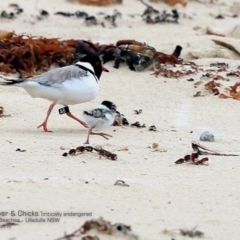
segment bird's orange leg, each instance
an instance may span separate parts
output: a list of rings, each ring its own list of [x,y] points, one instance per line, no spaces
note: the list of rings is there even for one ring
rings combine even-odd
[[[48,109],[46,118],[45,119],[43,123],[38,126],[38,128],[43,127],[44,131],[47,132],[51,132],[53,131],[49,131],[47,127],[47,122],[52,110],[56,104],[56,102],[55,102],[51,104]]]
[[[105,136],[111,137],[113,136],[105,133],[96,133],[92,132],[93,128],[91,128],[90,130],[89,128],[87,139],[85,143],[83,144],[89,144],[89,136],[92,135],[99,135],[108,140],[109,139]]]
[[[77,121],[81,124],[86,128],[88,128],[87,122],[86,124],[84,121],[83,121],[79,119],[73,115],[72,114],[70,111],[65,114],[69,117],[72,118]]]

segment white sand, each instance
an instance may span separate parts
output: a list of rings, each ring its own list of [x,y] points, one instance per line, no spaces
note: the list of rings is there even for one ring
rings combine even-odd
[[[101,217],[112,222],[122,222],[131,226],[134,232],[142,239],[147,240],[163,239],[170,240],[170,236],[162,234],[163,229],[196,228],[205,233],[205,239],[232,240],[239,239],[240,167],[239,157],[209,156],[209,166],[175,165],[176,160],[191,152],[191,140],[198,141],[202,131],[207,130],[214,132],[216,141],[212,143],[202,143],[208,147],[228,151],[240,151],[239,142],[240,123],[239,102],[231,99],[224,100],[212,95],[196,98],[192,97],[197,91],[187,79],[192,77],[198,82],[200,75],[187,76],[177,80],[151,76],[151,71],[133,72],[123,65],[118,69],[113,68],[113,61],[105,65],[111,72],[102,74],[100,94],[93,102],[71,107],[72,113],[79,117],[84,110],[97,106],[104,98],[115,102],[120,112],[124,113],[130,123],[138,121],[147,125],[156,125],[158,132],[149,132],[147,128],[139,129],[128,127],[113,127],[107,131],[114,136],[109,141],[97,136],[92,136],[89,141],[95,146],[100,146],[118,154],[117,162],[98,158],[97,154],[85,154],[81,156],[63,158],[60,146],[70,148],[82,145],[86,138],[87,131],[76,122],[64,116],[59,116],[56,106],[49,120],[49,127],[54,133],[46,133],[35,127],[44,120],[49,103],[42,99],[32,99],[23,89],[0,87],[0,104],[11,117],[0,119],[1,168],[0,173],[0,199],[1,211],[21,210],[26,211],[92,212],[93,218]],[[171,53],[177,44],[183,47],[182,58],[188,60],[199,56],[198,62],[207,66],[212,62],[223,61],[240,63],[238,56],[215,45],[211,40],[221,38],[202,34],[207,26],[233,26],[239,19],[227,17],[223,20],[217,20],[209,14],[217,15],[222,12],[229,12],[229,7],[233,1],[226,1],[225,6],[199,4],[191,1],[185,9],[178,7],[179,11],[192,18],[180,19],[180,25],[170,24],[147,25],[138,18],[132,19],[126,15],[131,12],[141,14],[145,8],[142,4],[134,0],[124,0],[124,5],[116,7],[123,15],[116,29],[97,27],[86,27],[82,20],[52,16],[33,25],[29,23],[30,14],[36,14],[34,2],[19,0],[19,4],[26,11],[16,20],[1,20],[1,29],[40,36],[51,37],[84,39],[102,43],[113,43],[122,39],[133,39],[147,43],[162,52]],[[10,229],[0,229],[0,239],[55,239],[62,236],[65,231],[72,232],[90,218],[62,217],[59,223],[26,223],[24,217],[21,224]],[[38,0],[37,9],[46,9],[52,14],[56,11],[70,11],[83,10],[94,13],[101,11],[112,13],[116,6],[103,8],[89,7],[69,3],[63,0]],[[156,141],[165,152],[154,152],[147,147]],[[114,186],[115,181],[120,179],[128,183],[130,187]],[[12,0],[0,1],[0,9],[5,9]],[[154,4],[157,9],[170,9],[165,4]],[[135,115],[133,111],[140,108],[144,110],[141,115]],[[227,85],[233,85],[238,79],[233,77]],[[239,45],[239,40],[229,38],[225,39],[231,41]],[[15,152],[17,148],[26,149],[26,152]],[[187,237],[176,236],[175,239],[187,239]],[[198,25],[201,30],[193,30]],[[129,151],[121,151],[126,146]]]

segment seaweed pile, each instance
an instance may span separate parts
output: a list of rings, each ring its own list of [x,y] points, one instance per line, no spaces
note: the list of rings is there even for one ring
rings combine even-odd
[[[142,0],[139,0],[140,2],[146,6],[146,8],[141,16],[142,16],[143,22],[144,20],[147,24],[166,23],[178,23],[179,15],[178,11],[176,9],[172,9],[171,13],[169,13],[165,10],[162,11],[162,12],[154,8],[150,5],[146,3]]]
[[[78,0],[79,3],[89,5],[101,6],[105,6],[113,4],[120,4],[124,1],[122,0]]]
[[[80,42],[83,42],[86,48],[90,48],[98,54],[104,63],[111,61],[114,61],[114,67],[119,68],[122,63],[127,64],[130,70],[137,71],[142,71],[156,64],[159,66],[164,63],[176,64],[183,62],[179,58],[182,48],[183,47],[177,46],[173,53],[169,55],[158,51],[154,48],[144,43],[133,40],[119,40],[114,44],[102,45],[98,43],[94,43],[90,41],[69,39],[67,40],[61,40],[57,38],[53,38],[35,37],[27,35],[18,35],[12,32],[2,32],[0,35],[0,72],[7,74],[12,74],[19,73],[20,77],[30,77],[46,71],[53,65],[59,66],[60,67],[72,64],[79,60],[86,54]]]
[[[56,15],[68,18],[83,19],[86,26],[92,26],[99,25],[104,27],[110,23],[110,27],[117,27],[117,20],[121,19],[122,13],[115,9],[114,10],[113,14],[107,14],[101,11],[95,15],[88,13],[84,11],[80,10],[73,12],[58,11],[53,14]],[[154,8],[150,5],[146,3],[142,0],[138,0],[146,7],[142,14],[127,14],[132,18],[136,17],[140,17],[144,22],[148,24],[165,23],[178,23],[180,16],[179,12],[175,9],[172,9],[170,12],[165,10],[160,11],[160,10]],[[9,10],[3,10],[0,14],[0,18],[11,19],[16,19],[18,15],[24,12],[24,9],[17,4],[9,4]],[[122,3],[122,0],[79,0],[79,2],[85,4],[89,5],[104,6],[112,4],[118,4]],[[30,15],[37,20],[43,20],[50,16],[50,13],[46,10],[40,9],[37,15]],[[171,0],[170,2],[166,1],[164,2],[169,5],[174,5],[178,3],[177,1],[182,1],[180,0],[174,0],[173,4]],[[30,21],[31,24],[34,24],[34,22]]]
[[[41,37],[39,38],[33,37],[26,35],[17,35],[11,32],[4,32],[0,34],[0,71],[8,74],[20,72],[26,77],[32,76],[48,70],[54,63],[60,66],[70,65],[73,61],[73,53],[75,45],[75,40],[72,39],[64,41],[60,41],[56,38],[45,38]]]

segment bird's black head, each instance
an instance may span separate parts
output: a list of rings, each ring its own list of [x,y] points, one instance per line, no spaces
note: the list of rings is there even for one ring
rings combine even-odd
[[[111,110],[111,111],[116,112],[117,107],[116,106],[113,102],[106,100],[101,103],[101,104],[105,106]]]
[[[94,55],[93,56],[87,55],[83,57],[79,60],[82,62],[87,62],[91,64],[97,77],[98,77],[99,80],[100,78],[100,77],[102,73],[102,71],[109,72],[106,68],[103,67],[101,61],[99,57]]]
[[[74,53],[80,53],[86,55],[80,59],[78,59],[82,62],[87,62],[91,64],[98,79],[100,79],[100,77],[102,73],[102,71],[108,72],[108,70],[102,66],[102,64],[94,45],[89,43],[87,44],[82,40],[77,40],[75,41],[76,45],[76,52]]]

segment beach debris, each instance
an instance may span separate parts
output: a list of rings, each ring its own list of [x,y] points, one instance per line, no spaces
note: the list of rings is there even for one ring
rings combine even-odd
[[[27,150],[18,148],[14,151],[25,152],[27,152],[25,151]]]
[[[67,157],[68,155],[73,156],[75,156],[83,153],[84,152],[91,152],[95,151],[96,152],[101,156],[106,157],[108,159],[113,160],[117,160],[117,154],[111,153],[111,152],[106,150],[101,147],[84,146],[79,146],[79,147],[71,149],[67,152],[64,152],[62,155],[62,156]]]
[[[141,114],[142,113],[142,109],[138,109],[140,110],[134,110],[134,113],[137,114]]]
[[[218,150],[214,150],[200,144],[194,141],[192,143],[192,147],[194,151],[195,152],[196,152],[200,155],[210,155],[227,156],[240,156],[240,152],[223,152]],[[206,151],[203,151],[204,150]]]
[[[226,74],[228,76],[232,76],[239,77],[240,75],[240,71],[238,70],[236,71],[232,71]]]
[[[203,96],[205,95],[202,95],[201,91],[197,91],[193,96],[194,97],[198,97]]]
[[[224,69],[228,68],[228,64],[224,62],[217,62],[216,63],[212,63],[211,62],[210,67],[225,68]]]
[[[236,89],[238,89],[240,85],[240,82],[236,82],[233,86],[227,87],[224,88],[225,93],[221,92],[221,91],[220,87],[222,86],[221,84],[213,80],[212,80],[208,82],[204,85],[205,90],[206,90],[214,95],[220,96],[219,97],[219,98],[224,99],[231,98],[236,100],[240,100],[240,91]],[[194,96],[194,97],[203,96],[201,93],[201,91],[198,91]],[[199,83],[198,86],[204,82],[198,82]],[[196,87],[198,85],[193,85]]]
[[[152,144],[152,148],[155,149],[159,149],[159,144],[155,142]]]
[[[200,136],[200,140],[203,141],[207,141],[211,142],[215,141],[214,136],[211,132],[207,131],[204,131]]]
[[[125,118],[124,114],[122,114],[118,111],[116,111],[115,122],[114,120],[113,126],[118,126],[129,125],[129,123],[127,119]]]
[[[121,147],[121,148],[117,150],[119,151],[129,151],[129,149],[126,145],[125,147]]]
[[[81,4],[91,5],[100,6],[105,6],[113,4],[122,4],[123,2],[123,0],[79,0],[77,1]]]
[[[8,114],[10,115],[5,115],[4,113],[4,109],[1,105],[0,108],[0,118],[3,117],[8,117],[12,115]]]
[[[218,87],[222,86],[221,85],[221,84],[213,80],[212,80],[208,82],[204,85],[204,86],[207,91],[215,95],[219,95],[220,93]]]
[[[229,91],[228,92],[230,96],[227,95],[223,93],[221,93],[219,97],[222,98],[232,98],[238,100],[240,99],[240,91],[237,91],[237,89],[240,85],[240,82],[235,83],[232,87],[231,85],[230,88],[225,89]]]
[[[0,40],[3,39],[7,39],[5,40],[12,38],[13,34],[13,32],[5,31],[0,31]]]
[[[205,157],[201,159],[197,159],[202,155],[209,155],[228,156],[240,156],[240,152],[224,152],[216,150],[211,149],[200,144],[194,141],[192,143],[193,152],[192,153],[187,155],[182,158],[178,159],[175,163],[176,164],[188,163],[196,165],[202,165],[206,163],[209,160],[208,157]],[[206,151],[203,151],[204,150]]]
[[[7,6],[15,8],[19,8],[19,5],[16,3],[11,3]]]
[[[150,0],[148,1],[156,3],[163,2],[169,5],[170,6],[176,6],[174,5],[179,4],[183,6],[184,7],[188,6],[187,5],[187,1],[185,0]]]
[[[180,230],[181,235],[190,237],[194,238],[192,237],[203,237],[204,235],[204,233],[198,230],[192,229],[193,230],[181,229]]]
[[[202,74],[201,78],[205,79],[206,78],[210,78],[214,80],[227,80],[225,81],[229,80],[220,75],[207,72],[208,73]],[[219,83],[218,85],[220,86]]]
[[[202,231],[196,230],[197,226],[193,227],[195,228],[189,230],[187,229],[180,229],[166,230],[168,229],[163,230],[163,234],[169,235],[173,237],[177,235],[180,235],[190,237],[192,238],[197,237],[201,238],[204,237],[204,233]]]
[[[161,13],[159,10],[155,9],[144,1],[143,0],[139,0],[140,2],[146,6],[146,8],[142,14],[142,18],[147,24],[166,23],[178,23],[179,15],[178,11],[175,9],[172,10],[171,13],[169,13],[165,10],[164,9]],[[176,1],[182,2],[185,0],[170,0],[170,2],[173,1],[177,2]],[[165,0],[167,1],[169,0]]]
[[[40,16],[48,17],[49,16],[49,12],[47,11],[42,9],[42,10],[39,11]]]
[[[4,33],[0,33],[0,71],[6,74],[13,74],[20,73],[23,78],[31,77],[46,71],[53,65],[61,67],[70,65],[80,60],[83,55],[87,53],[84,51],[88,48],[95,52],[103,61],[103,63],[114,61],[114,67],[119,69],[120,63],[124,63],[128,65],[130,70],[137,71],[142,71],[156,64],[168,63],[173,64],[181,63],[183,61],[178,58],[182,48],[178,45],[172,55],[168,55],[157,51],[152,47],[144,43],[133,40],[120,40],[116,42],[116,44],[101,45],[90,41],[69,39],[67,40],[62,40],[55,38],[34,37],[29,35],[22,34],[18,35],[12,32],[6,32]],[[79,45],[79,41],[83,42],[86,48],[85,49]]]
[[[183,157],[185,158],[181,158],[176,161],[175,160],[175,164],[181,164],[185,162],[196,165],[201,165],[205,163],[205,162],[209,160],[208,157],[205,157],[201,159],[198,159],[199,155],[196,153],[192,153],[191,155],[187,155]]]
[[[106,22],[110,23],[111,26],[116,27],[117,27],[116,19],[117,20],[119,18],[121,18],[122,14],[118,11],[115,9],[113,14],[112,15],[108,15],[104,16],[103,20],[102,20],[101,24],[104,28],[106,26]]]
[[[71,40],[61,41],[56,38],[45,38],[41,37],[39,38],[33,37],[26,35],[18,35],[14,33],[12,34],[6,38],[0,38],[0,48],[1,46],[0,55],[0,71],[6,73],[16,73],[20,71],[24,77],[30,77],[48,70],[53,64],[57,64],[59,66],[64,66],[72,64],[74,59],[72,54],[76,51],[77,45],[74,39]]]
[[[17,15],[21,14],[23,11],[23,9],[18,6],[20,5],[16,4],[9,4],[9,7],[12,8],[10,12],[8,12],[5,10],[1,11],[0,16],[0,18],[11,19],[15,19]]]
[[[98,23],[98,22],[95,16],[88,16],[86,17],[85,18],[85,23],[87,26],[91,26],[99,24]]]
[[[124,183],[126,182],[122,180],[118,180],[113,184],[115,185],[128,187],[131,185]]]
[[[226,37],[226,35],[224,34],[215,32],[208,27],[206,30],[206,34],[209,35],[213,35],[222,37]]]
[[[240,56],[240,52],[232,45],[226,42],[220,40],[212,39],[212,41],[216,44],[226,48],[232,51],[239,56]]]
[[[183,6],[184,8],[187,4],[187,1],[185,0],[165,0],[164,2],[169,5],[172,6],[176,6],[174,5],[179,4]],[[155,0],[150,0],[153,1]]]
[[[179,78],[183,76],[190,75],[196,73],[196,70],[188,69],[183,69],[174,71],[174,70],[166,68],[168,67],[166,66],[160,66],[159,68],[154,71],[151,75],[155,75],[157,78],[159,75],[164,77],[167,78]]]
[[[101,217],[99,218],[86,221],[80,228],[69,234],[65,234],[64,236],[57,239],[55,240],[73,240],[77,239],[84,240],[100,240],[102,235],[103,236],[111,236],[115,238],[133,240],[138,240],[138,236],[133,233],[131,227],[131,226],[121,223],[116,223],[112,224],[111,222],[105,220]],[[94,232],[94,237],[93,235]]]
[[[74,13],[67,12],[59,11],[55,13],[54,14],[54,15],[58,15],[66,17],[76,16],[75,15]]]
[[[140,124],[137,120],[136,122],[131,124],[131,127],[144,128],[147,126],[144,124]]]
[[[146,147],[152,149],[151,153],[152,152],[167,152],[167,150],[165,149],[161,149],[159,145],[159,143],[154,142],[150,145]]]
[[[68,12],[59,11],[54,14],[68,18],[73,17],[80,19],[84,19],[84,24],[85,22],[86,26],[92,26],[101,25],[102,27],[106,27],[107,25],[107,24],[113,27],[117,27],[117,19],[121,18],[122,15],[121,12],[120,12],[115,9],[112,15],[111,14],[107,14],[107,16],[105,13],[97,14],[97,16],[91,15],[90,15],[86,12],[82,11]]]
[[[149,131],[153,131],[156,132],[157,130],[156,126],[155,125],[151,125],[148,129]]]
[[[198,145],[197,145],[194,143],[192,143],[193,152],[190,154],[186,155],[182,158],[181,158],[176,161],[175,160],[175,164],[179,164],[188,163],[195,165],[200,165],[204,164],[209,160],[208,157],[205,157],[201,159],[198,159],[199,155],[202,155],[200,151],[199,153]]]

